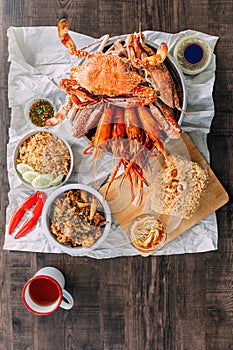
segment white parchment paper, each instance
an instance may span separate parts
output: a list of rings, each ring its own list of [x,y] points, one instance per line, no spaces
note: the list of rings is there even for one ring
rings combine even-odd
[[[18,180],[13,167],[13,155],[15,146],[24,134],[34,130],[25,117],[24,110],[28,100],[34,97],[41,96],[51,99],[58,108],[65,100],[65,95],[57,85],[62,78],[69,76],[70,68],[76,64],[58,38],[56,27],[10,27],[7,33],[9,41],[9,56],[10,66],[8,86],[9,90],[9,106],[11,110],[11,122],[9,130],[9,142],[7,146],[7,165],[10,188],[9,197],[9,203],[6,213],[6,227],[4,249],[11,250],[28,251],[50,253],[63,253],[56,247],[52,246],[47,240],[39,221],[34,229],[29,234],[15,241],[14,235],[8,235],[8,225],[11,215],[26,198],[33,193]],[[184,116],[182,127],[184,131],[188,132],[194,142],[207,161],[210,159],[206,140],[214,114],[214,106],[212,94],[215,77],[216,60],[213,52],[212,61],[205,71],[195,76],[185,76],[187,92],[188,111],[192,114]],[[168,244],[162,249],[156,252],[156,255],[162,255],[191,253],[209,251],[217,249],[218,232],[215,212]],[[111,231],[105,241],[96,249],[87,255],[96,259],[138,255],[138,253],[129,242],[128,237],[117,223],[113,222]],[[74,183],[79,181],[96,186],[91,173],[85,170],[85,160],[82,154],[83,147],[87,144],[85,139],[76,139],[72,137],[70,122],[67,120],[52,130],[69,142],[74,152],[74,171],[68,183]],[[204,33],[189,30],[175,34],[148,31],[144,32],[147,39],[158,44],[164,41],[168,44],[171,55],[175,44],[182,36],[197,35],[206,40],[213,51],[218,38]],[[93,38],[77,33],[71,33],[72,37],[79,48],[83,47],[93,42]],[[103,170],[99,175],[99,184],[107,177],[107,171]]]

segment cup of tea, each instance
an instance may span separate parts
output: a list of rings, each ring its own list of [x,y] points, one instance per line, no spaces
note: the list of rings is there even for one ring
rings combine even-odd
[[[40,269],[34,276],[27,281],[23,288],[22,292],[22,296],[23,302],[26,308],[33,313],[39,315],[48,315],[54,312],[60,307],[64,309],[68,310],[72,308],[74,304],[73,298],[69,292],[64,289],[65,283],[65,279],[61,271],[54,267],[49,266]]]

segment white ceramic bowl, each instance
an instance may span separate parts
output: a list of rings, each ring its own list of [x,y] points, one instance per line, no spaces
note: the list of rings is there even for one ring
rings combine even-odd
[[[66,180],[67,181],[71,174],[73,169],[73,164],[74,160],[73,159],[73,153],[71,148],[69,144],[62,138],[58,136],[53,132],[43,129],[36,129],[38,130],[25,134],[15,147],[14,156],[14,167],[16,174],[25,186],[31,189],[36,190],[43,190],[54,189],[61,186],[65,184]],[[40,187],[34,186],[23,178],[23,174],[21,173],[17,170],[17,166],[18,164],[17,159],[19,155],[19,149],[22,144],[29,138],[38,133],[47,133],[55,136],[64,143],[64,144],[67,148],[70,155],[70,162],[69,171],[68,173],[57,186],[56,184],[50,186],[44,187]]]
[[[43,100],[48,101],[51,105],[53,108],[54,112],[53,116],[55,115],[57,110],[55,105],[52,99],[42,96],[36,96],[28,100],[28,101],[25,106],[25,110],[24,111],[25,117],[27,121],[30,126],[33,126],[33,128],[47,128],[50,126],[38,126],[37,124],[33,123],[29,116],[30,109],[32,105],[38,101]]]
[[[180,39],[177,43],[174,50],[174,56],[179,64],[182,71],[186,74],[190,75],[194,75],[198,74],[202,72],[207,68],[211,61],[212,57],[212,52],[210,47],[208,43],[205,39],[198,36],[190,35],[192,36],[185,36]],[[193,63],[187,60],[185,56],[185,50],[190,47],[194,47],[198,48],[198,51],[195,50],[191,52],[191,59],[195,61]],[[200,56],[200,51],[202,53]]]
[[[47,199],[44,206],[42,214],[42,226],[45,234],[52,246],[57,248],[61,251],[70,255],[80,256],[87,255],[91,251],[97,248],[106,238],[109,232],[111,225],[111,212],[109,207],[107,203],[98,191],[95,190],[91,187],[86,185],[80,184],[69,184],[59,188],[52,193]],[[102,234],[96,241],[93,245],[87,248],[83,248],[82,246],[74,247],[70,247],[62,243],[58,242],[54,234],[52,234],[49,228],[49,224],[51,209],[52,205],[56,198],[66,191],[73,190],[79,190],[77,189],[83,190],[95,196],[99,200],[103,207],[106,221],[107,221]]]

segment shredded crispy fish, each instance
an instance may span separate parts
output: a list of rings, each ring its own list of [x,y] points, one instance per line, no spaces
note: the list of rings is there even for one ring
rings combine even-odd
[[[90,193],[83,190],[75,189],[65,192],[56,198],[51,208],[49,228],[52,234],[54,234],[58,242],[73,247],[80,246],[84,248],[92,246],[101,236],[103,232],[103,229],[107,222],[105,218],[103,206],[97,198]]]

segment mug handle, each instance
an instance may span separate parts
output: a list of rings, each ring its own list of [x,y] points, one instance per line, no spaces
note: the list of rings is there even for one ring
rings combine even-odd
[[[72,308],[74,304],[74,302],[73,298],[69,292],[64,289],[63,288],[62,293],[63,297],[68,301],[69,302],[67,302],[63,300],[61,302],[60,307],[64,309],[68,310]]]

